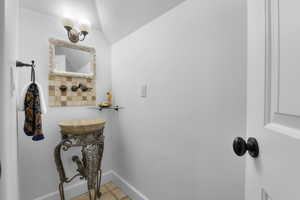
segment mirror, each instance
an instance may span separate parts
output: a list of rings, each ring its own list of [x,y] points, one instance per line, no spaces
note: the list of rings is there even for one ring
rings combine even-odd
[[[75,49],[68,48],[60,46],[56,46],[55,49],[54,65],[56,70],[62,72],[68,72],[81,73],[90,74],[92,73],[90,60],[90,56],[88,52],[86,52]]]
[[[50,72],[54,75],[60,75],[65,76],[78,77],[93,78],[95,74],[95,49],[93,48],[77,45],[64,41],[52,39],[49,40],[50,46]]]

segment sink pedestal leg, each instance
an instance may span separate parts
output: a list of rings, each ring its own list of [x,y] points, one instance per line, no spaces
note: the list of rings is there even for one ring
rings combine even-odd
[[[56,146],[54,153],[55,161],[60,180],[59,187],[60,196],[61,200],[65,200],[64,189],[63,183],[69,183],[78,176],[87,180],[87,187],[89,195],[90,200],[95,200],[100,199],[101,195],[100,189],[102,172],[101,167],[101,163],[103,155],[104,146],[104,142],[103,129],[95,132],[87,133],[79,135],[75,135],[65,136],[61,142]],[[61,149],[65,151],[69,150],[72,147],[82,147],[82,162],[78,156],[73,156],[72,159],[75,164],[76,162],[77,168],[78,174],[77,174],[70,178],[66,177],[64,168],[63,163],[61,157]]]
[[[61,200],[65,200],[64,191],[63,183],[62,181],[59,185],[59,191]]]
[[[102,179],[98,177],[102,175],[101,174],[100,166],[103,153],[104,145],[105,144],[92,144],[90,145],[84,146],[82,150],[83,160],[83,164],[86,170],[86,174],[87,184],[90,196],[90,200],[96,200],[98,196],[99,199],[100,197],[100,184],[99,180],[101,180]],[[91,197],[92,192],[93,194],[93,198]]]

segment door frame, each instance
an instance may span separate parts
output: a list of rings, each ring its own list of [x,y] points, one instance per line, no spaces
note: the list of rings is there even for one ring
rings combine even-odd
[[[14,69],[17,56],[17,48],[18,40],[17,33],[19,10],[19,0],[0,0],[0,14],[1,12],[0,21],[0,60],[0,92],[1,96],[0,101],[0,134],[0,157],[2,164],[2,176],[0,182],[0,191],[1,199],[6,200],[19,200],[19,189],[18,172],[17,139],[16,112],[16,96],[13,90],[12,74]]]

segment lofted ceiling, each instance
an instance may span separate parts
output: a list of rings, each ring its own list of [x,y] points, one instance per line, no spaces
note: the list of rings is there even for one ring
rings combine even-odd
[[[134,31],[155,18],[161,15],[167,11],[185,0],[95,0],[96,2],[103,29],[109,39],[114,42]]]
[[[20,0],[21,7],[29,9],[50,15],[61,17],[72,17],[78,21],[83,20],[88,20],[91,24],[93,28],[101,29],[111,43],[115,42],[126,36],[157,17],[163,14],[185,0],[49,0]]]

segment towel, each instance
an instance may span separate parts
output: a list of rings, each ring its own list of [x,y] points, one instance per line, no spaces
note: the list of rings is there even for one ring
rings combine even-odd
[[[35,83],[31,83],[29,86],[25,95],[24,102],[25,117],[24,130],[25,134],[29,136],[33,136],[31,140],[38,141],[44,139],[44,137],[42,129],[42,113],[41,108],[40,93],[38,85]]]
[[[46,114],[47,113],[47,109],[46,105],[43,91],[41,85],[39,83],[35,82],[35,83],[38,87],[40,99],[41,109],[42,114]],[[23,111],[25,110],[24,105],[25,97],[28,89],[31,84],[32,83],[27,84],[23,89],[21,95],[19,99],[18,106],[18,110]]]

